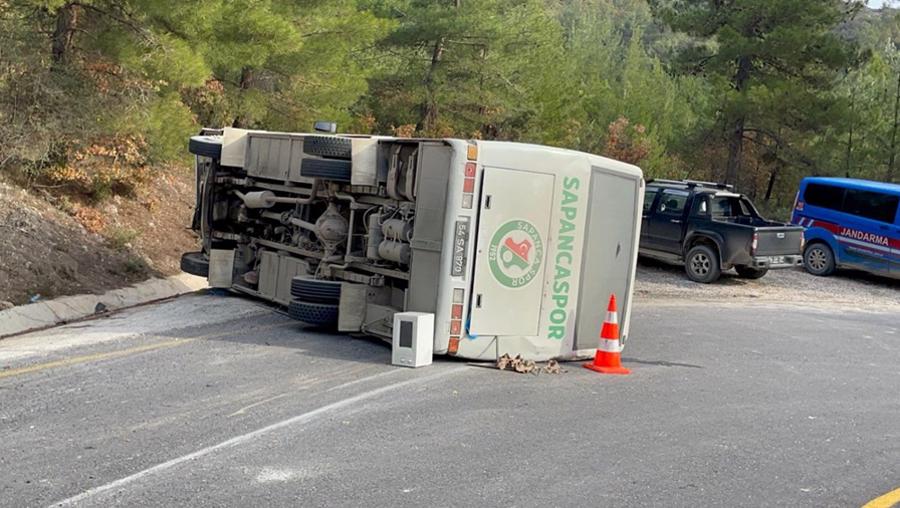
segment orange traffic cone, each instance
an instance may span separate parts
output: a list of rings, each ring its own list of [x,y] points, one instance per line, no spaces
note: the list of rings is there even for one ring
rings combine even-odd
[[[606,318],[602,326],[598,348],[593,362],[584,364],[584,367],[601,373],[610,374],[630,374],[630,370],[622,366],[620,357],[621,347],[619,341],[619,329],[617,316],[616,299],[614,294],[612,294],[609,301]]]

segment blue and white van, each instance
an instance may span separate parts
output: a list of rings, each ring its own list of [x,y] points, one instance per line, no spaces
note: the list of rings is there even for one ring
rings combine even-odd
[[[805,227],[804,267],[813,275],[829,275],[838,267],[850,267],[882,275],[900,278],[900,185],[896,184],[854,179],[817,177],[807,177],[801,183],[792,214],[792,223]]]

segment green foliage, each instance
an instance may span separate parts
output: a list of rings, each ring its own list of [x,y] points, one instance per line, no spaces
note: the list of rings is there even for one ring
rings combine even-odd
[[[719,103],[729,155],[725,175],[726,181],[737,182],[744,154],[743,146],[746,141],[761,143],[772,151],[787,144],[790,137],[802,137],[817,132],[835,118],[829,114],[838,98],[828,92],[840,72],[854,65],[858,58],[855,45],[839,37],[835,29],[861,8],[860,2],[839,0],[738,0],[727,2],[704,0],[660,1],[655,3],[659,13],[673,29],[695,38],[697,43],[686,47],[680,52],[678,64],[682,70],[704,76],[721,98]]]
[[[839,0],[468,0],[0,0],[0,169],[17,166],[29,176],[74,184],[95,198],[129,190],[152,174],[149,166],[187,159],[185,138],[205,125],[304,131],[318,119],[336,120],[346,131],[529,141],[605,154],[641,165],[648,177],[725,178],[738,169],[743,190],[763,195],[771,188],[773,211],[790,203],[797,178],[812,172],[897,180],[900,143],[900,51],[896,45],[900,25],[892,11],[876,12]]]
[[[410,124],[421,134],[435,136],[449,135],[507,139],[519,139],[529,119],[538,107],[531,92],[540,81],[548,77],[547,68],[559,54],[561,35],[559,26],[547,22],[547,12],[542,2],[535,0],[434,1],[410,0],[374,0],[370,7],[394,27],[380,45],[379,71],[371,82],[371,92],[365,106],[376,120],[376,127],[382,131]]]
[[[107,244],[112,248],[116,250],[126,250],[132,246],[132,242],[140,236],[140,232],[130,228],[114,226],[107,228],[104,234]]]

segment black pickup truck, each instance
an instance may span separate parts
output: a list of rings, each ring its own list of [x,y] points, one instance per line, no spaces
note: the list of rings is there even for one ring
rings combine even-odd
[[[761,216],[748,198],[733,191],[731,186],[697,181],[650,180],[646,187],[639,253],[643,256],[673,263],[684,264],[688,278],[701,283],[711,283],[719,278],[723,270],[735,268],[740,277],[756,279],[765,275],[769,269],[788,268],[802,264],[803,227],[768,221]]]

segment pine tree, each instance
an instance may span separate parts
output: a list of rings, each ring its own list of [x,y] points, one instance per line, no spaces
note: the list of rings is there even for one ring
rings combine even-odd
[[[377,12],[396,26],[381,47],[384,55],[381,72],[375,81],[369,106],[382,129],[411,124],[417,132],[427,135],[444,135],[479,136],[487,138],[511,138],[519,134],[533,109],[528,99],[533,82],[543,75],[542,65],[549,62],[552,49],[559,46],[559,27],[548,16],[543,3],[537,0],[382,0],[373,3]]]
[[[827,112],[833,99],[827,93],[839,72],[854,65],[857,55],[855,46],[837,35],[836,28],[861,8],[861,2],[838,0],[657,0],[654,4],[656,10],[674,30],[685,33],[695,38],[695,44],[680,53],[680,62],[684,71],[704,76],[723,97],[721,107],[728,153],[724,177],[726,182],[738,183],[746,138],[782,147],[786,141],[779,133],[779,127],[802,132],[812,132],[822,128],[823,112]]]

